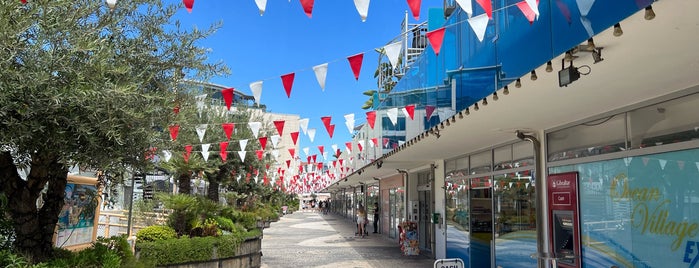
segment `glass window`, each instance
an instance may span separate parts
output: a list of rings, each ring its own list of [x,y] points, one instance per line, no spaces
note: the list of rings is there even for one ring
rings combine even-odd
[[[523,178],[515,173],[494,175],[494,185],[495,193],[493,199],[494,206],[495,230],[496,241],[495,246],[496,266],[508,267],[512,265],[512,260],[518,260],[517,266],[524,267],[535,267],[537,263],[535,259],[529,258],[530,252],[521,248],[536,248],[536,241],[528,236],[536,230],[535,189],[531,179]]]
[[[472,155],[470,163],[471,165],[470,174],[477,174],[486,173],[491,171],[492,159],[492,151],[489,150],[484,152]]]
[[[513,144],[513,165],[516,169],[518,167],[529,166],[534,166],[534,151],[532,143],[524,141]]]
[[[602,154],[620,151],[625,149],[626,133],[626,121],[623,113],[599,119],[561,130],[553,132],[547,134],[548,150],[548,161],[554,161],[582,157]]]
[[[512,145],[508,145],[494,149],[493,153],[494,159],[494,163],[493,170],[497,171],[498,170],[508,169],[512,168]]]
[[[699,113],[699,94],[695,94],[690,96],[661,103],[632,111],[628,113],[628,126],[630,137],[630,148],[634,149],[660,145],[673,143],[687,141],[699,138],[699,131],[696,130],[699,125],[699,118],[696,113]]]

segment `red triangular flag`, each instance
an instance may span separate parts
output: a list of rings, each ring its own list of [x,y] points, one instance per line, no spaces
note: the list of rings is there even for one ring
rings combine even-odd
[[[323,116],[325,117],[321,117],[321,121],[322,120],[325,127],[327,128],[331,123],[331,116]]]
[[[193,8],[194,0],[183,0],[183,2],[187,10],[187,11],[191,13]]]
[[[175,141],[178,135],[179,131],[179,125],[175,124],[177,125],[173,125],[169,126],[170,135],[173,142],[174,141]]]
[[[179,105],[175,105],[175,107],[173,107],[173,110],[174,114],[177,114],[175,115],[179,114],[180,110],[180,106]]]
[[[427,120],[430,120],[431,117],[436,108],[435,106],[427,105],[425,106],[426,116]]]
[[[327,128],[328,133],[330,138],[332,138],[334,132],[335,126],[333,123],[331,126],[330,124]]]
[[[374,146],[378,146],[378,138],[372,138],[371,141],[373,142]]]
[[[320,145],[319,147],[318,145],[318,148],[320,152],[321,155],[325,154],[324,153],[324,146]]]
[[[227,151],[221,151],[219,152],[222,162],[225,162],[227,159]]]
[[[290,73],[288,74],[282,75],[281,77],[283,84],[284,88],[288,98],[290,98],[290,95],[292,88],[295,75],[295,73]]]
[[[433,49],[436,55],[438,55],[440,51],[443,42],[445,30],[445,26],[440,28],[426,33],[426,37],[428,38],[429,42]]]
[[[287,169],[288,168],[290,167],[291,160],[286,160]]]
[[[21,3],[26,4],[27,2],[27,0],[21,0]]]
[[[352,142],[346,142],[346,144],[345,144],[347,148],[351,151],[352,149]]]
[[[185,148],[184,159],[185,163],[188,163],[191,153],[192,149],[192,145],[186,145]]]
[[[274,123],[279,135],[281,136],[282,135],[285,121],[281,120],[279,121],[274,121]]]
[[[405,108],[408,114],[408,115],[412,121],[414,119],[414,115],[415,105],[411,104],[412,105],[406,105]]]
[[[315,163],[316,163],[317,155],[315,154],[311,156],[312,158],[312,162]]]
[[[262,150],[265,150],[267,141],[268,138],[266,137],[261,137],[259,138],[258,139]]]
[[[298,132],[294,132],[290,133],[294,146],[295,145],[297,144],[298,136],[299,136],[299,132],[297,131]]]
[[[476,0],[476,1],[485,11],[488,17],[488,18],[492,19],[492,7],[491,0]]]
[[[361,153],[363,150],[363,148],[362,143],[357,143],[358,148]]]
[[[368,122],[371,129],[375,129],[374,128],[376,117],[376,111],[371,111],[366,113],[367,117],[367,122]]]
[[[219,145],[220,151],[220,155],[223,162],[225,162],[227,158],[227,150],[226,152],[227,146],[230,144],[227,142],[220,142]]]
[[[359,53],[359,54],[354,55],[347,58],[350,64],[350,66],[353,72],[355,79],[358,80],[362,64],[363,58],[363,53]]]
[[[265,185],[269,185],[269,181],[266,173],[265,175],[264,173],[263,182]]]
[[[387,148],[388,142],[389,142],[389,138],[383,138],[383,147]]]
[[[414,20],[419,20],[421,1],[422,0],[407,0],[407,2],[409,6],[413,16],[416,19]]]
[[[288,150],[293,160],[294,157],[295,159],[295,149],[293,148],[289,148]]]
[[[220,125],[223,127],[223,131],[226,135],[226,138],[228,138],[228,140],[231,140],[231,136],[233,133],[233,129],[235,129],[235,123],[224,123]]]
[[[257,150],[256,153],[258,160],[262,160],[264,152],[263,150]]]
[[[526,1],[521,1],[516,4],[517,6],[530,23],[531,25],[535,19],[536,15],[532,9]]]
[[[234,88],[226,88],[221,90],[221,93],[224,99],[227,109],[230,110],[230,107],[232,103],[233,99],[234,92]]]
[[[314,3],[314,0],[300,0],[302,6],[306,15],[310,18],[312,17],[312,11]]]

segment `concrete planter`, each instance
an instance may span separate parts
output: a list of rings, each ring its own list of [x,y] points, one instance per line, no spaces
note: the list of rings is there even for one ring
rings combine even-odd
[[[262,237],[251,238],[243,242],[239,247],[234,257],[219,259],[216,256],[216,248],[210,261],[196,262],[168,265],[158,267],[179,268],[257,268],[261,266],[261,259],[262,255],[261,248],[261,242]]]

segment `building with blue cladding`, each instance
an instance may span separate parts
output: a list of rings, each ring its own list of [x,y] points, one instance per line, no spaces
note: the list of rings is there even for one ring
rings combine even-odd
[[[380,233],[400,242],[406,225],[416,222],[421,252],[437,259],[460,258],[470,267],[694,267],[699,259],[699,116],[699,51],[695,47],[699,40],[699,1],[606,0],[543,0],[538,3],[539,17],[530,24],[515,0],[492,1],[492,13],[482,41],[475,35],[467,15],[454,1],[446,0],[441,8],[430,10],[426,24],[404,25],[402,64],[389,74],[397,83],[378,90],[373,99],[373,111],[377,112],[375,128],[364,125],[356,134],[355,143],[369,144],[372,139],[381,141],[375,148],[340,156],[362,160],[353,162],[354,172],[325,189],[337,203],[331,209],[351,219],[358,204],[380,203]],[[419,37],[442,26],[446,31],[439,56]],[[415,105],[415,118],[411,119],[400,112],[395,123],[389,119],[389,111]],[[471,19],[485,12],[475,0]],[[425,116],[432,107],[436,108],[431,117]]]

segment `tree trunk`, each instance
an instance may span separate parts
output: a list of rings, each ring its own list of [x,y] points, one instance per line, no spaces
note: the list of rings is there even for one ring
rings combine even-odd
[[[65,189],[67,182],[67,167],[59,163],[55,156],[37,154],[32,155],[31,170],[26,181],[21,179],[11,156],[9,152],[2,152],[0,156],[0,183],[9,203],[8,208],[13,222],[16,239],[13,244],[15,250],[26,256],[33,262],[40,262],[52,258],[53,248],[53,237],[59,214],[64,202]],[[41,208],[37,208],[37,199],[48,182],[48,188],[44,204]]]
[[[191,194],[192,191],[191,186],[191,176],[188,172],[184,174],[180,174],[178,177],[178,193],[183,194]]]
[[[214,180],[209,180],[209,186],[207,190],[207,198],[217,203],[219,202],[219,192],[220,184],[218,181]]]
[[[220,166],[216,172],[206,174],[208,179],[209,185],[207,192],[207,198],[217,203],[219,202],[219,190],[221,182],[223,182],[229,172],[225,164]]]

